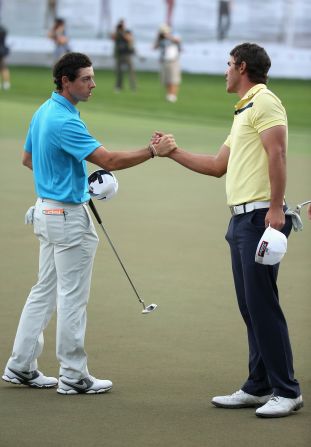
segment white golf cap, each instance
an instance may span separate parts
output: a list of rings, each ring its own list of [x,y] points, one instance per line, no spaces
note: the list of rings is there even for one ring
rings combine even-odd
[[[256,251],[255,258],[255,262],[266,265],[273,265],[279,263],[282,259],[287,250],[287,239],[285,235],[279,231],[269,226],[265,231],[262,236],[258,244]]]
[[[114,174],[105,170],[101,169],[94,172],[88,177],[89,189],[90,195],[95,198],[99,200],[108,200],[115,196],[118,190],[118,182]]]
[[[170,26],[166,24],[162,24],[159,29],[159,32],[164,34],[168,34],[172,31],[171,30]]]

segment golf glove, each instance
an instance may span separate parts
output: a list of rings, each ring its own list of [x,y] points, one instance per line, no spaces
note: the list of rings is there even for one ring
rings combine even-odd
[[[294,231],[297,232],[302,230],[303,229],[303,225],[299,212],[293,210],[289,208],[288,208],[285,213],[286,215],[290,215],[292,219],[292,223]]]
[[[32,225],[34,221],[34,214],[35,206],[31,206],[27,211],[25,215],[25,224],[29,224]]]

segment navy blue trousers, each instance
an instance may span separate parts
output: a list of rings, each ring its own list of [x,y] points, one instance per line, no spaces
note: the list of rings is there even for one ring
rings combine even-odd
[[[227,231],[226,238],[230,246],[233,274],[239,309],[247,327],[249,350],[249,376],[241,389],[250,394],[259,396],[273,393],[279,396],[290,398],[294,398],[300,395],[299,382],[294,378],[293,359],[286,320],[279,303],[277,280],[279,264],[272,266],[255,263],[255,254],[258,243],[265,229],[264,219],[268,209],[260,209],[252,212],[232,217]],[[286,222],[282,231],[287,237],[290,233],[292,225],[290,216],[286,216]]]

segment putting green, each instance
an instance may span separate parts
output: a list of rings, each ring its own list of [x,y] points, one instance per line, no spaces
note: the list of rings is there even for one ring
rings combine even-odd
[[[86,345],[90,371],[94,376],[110,378],[114,383],[114,389],[107,395],[62,397],[53,390],[35,390],[0,382],[0,445],[4,447],[54,447],[58,445],[81,447],[172,447],[229,447],[233,445],[285,447],[306,447],[310,440],[310,292],[309,288],[311,226],[303,209],[304,231],[291,234],[287,253],[282,262],[279,280],[281,301],[288,323],[294,355],[296,376],[300,380],[306,407],[291,417],[277,420],[260,420],[254,416],[254,409],[226,410],[213,408],[209,402],[214,395],[232,392],[239,388],[247,373],[247,354],[246,333],[236,305],[230,266],[229,252],[224,236],[230,215],[225,205],[224,180],[197,175],[166,159],[154,159],[134,168],[116,173],[119,183],[119,194],[109,202],[96,204],[105,225],[137,289],[147,304],[158,303],[158,309],[149,315],[142,316],[140,305],[101,230],[97,225],[100,242],[95,262],[89,307]],[[12,96],[12,100],[4,99],[5,111],[1,110],[1,126],[2,132],[0,158],[2,187],[0,192],[2,212],[1,227],[1,264],[0,365],[4,366],[10,353],[21,310],[30,288],[36,280],[38,245],[31,228],[23,224],[24,212],[35,200],[30,172],[20,164],[24,134],[35,105]],[[110,149],[143,147],[153,129],[173,131],[181,146],[197,151],[215,151],[223,141],[229,126],[227,122],[199,123],[156,117],[119,114],[116,110],[109,113],[84,104],[83,117],[91,130]],[[289,150],[287,200],[292,205],[310,198],[310,157],[308,143],[310,132],[307,128],[294,127],[290,135],[290,144],[295,150]],[[40,360],[40,367],[46,374],[58,376],[58,365],[55,355],[55,318],[45,333],[46,345]]]

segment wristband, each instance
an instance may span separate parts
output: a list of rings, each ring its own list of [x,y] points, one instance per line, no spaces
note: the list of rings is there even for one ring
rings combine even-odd
[[[148,147],[149,150],[151,154],[151,158],[155,158],[153,157],[158,156],[158,154],[154,145],[150,143]]]

